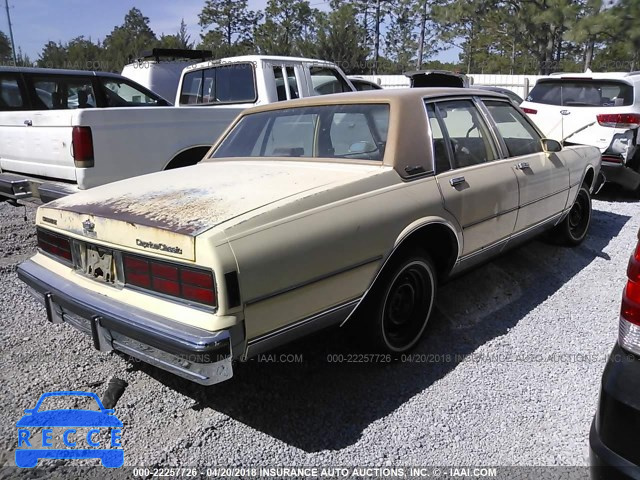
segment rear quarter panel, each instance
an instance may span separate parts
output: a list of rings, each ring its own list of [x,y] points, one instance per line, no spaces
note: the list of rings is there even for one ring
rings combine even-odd
[[[364,185],[352,185],[340,192],[328,192],[300,200],[295,213],[296,204],[288,207],[292,212],[259,226],[260,216],[252,220],[254,227],[241,221],[225,230],[237,262],[247,338],[249,340],[320,312],[362,296],[373,281],[382,264],[404,233],[408,233],[410,225],[418,225],[420,219],[431,217],[453,225],[454,221],[443,209],[440,195],[434,176],[408,183],[403,182],[393,170],[383,175],[363,180],[371,186],[368,193],[362,193]],[[321,198],[342,197],[323,203]],[[265,214],[264,220],[273,215],[272,211]]]

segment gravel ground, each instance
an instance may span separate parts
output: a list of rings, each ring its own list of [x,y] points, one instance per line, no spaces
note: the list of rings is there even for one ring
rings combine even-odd
[[[89,338],[65,325],[48,325],[43,308],[31,298],[16,276],[16,265],[35,251],[34,208],[20,209],[0,203],[0,364],[2,368],[0,466],[11,466],[17,442],[15,423],[43,392],[58,390],[91,390],[102,396],[112,375],[130,383],[115,409],[124,426],[125,464],[153,466],[186,465],[264,466],[271,465],[555,465],[576,466],[588,464],[588,431],[595,410],[601,373],[616,338],[620,296],[625,279],[626,266],[640,223],[640,204],[607,190],[593,201],[593,218],[589,237],[579,248],[571,249],[534,241],[440,288],[438,306],[424,339],[407,362],[367,364],[332,361],[355,352],[339,330],[327,332],[264,358],[238,365],[233,380],[206,389],[118,355],[96,353]],[[54,469],[61,461],[45,462]]]

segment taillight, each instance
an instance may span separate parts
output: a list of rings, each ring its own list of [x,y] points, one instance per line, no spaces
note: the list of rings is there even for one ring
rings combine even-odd
[[[72,262],[71,246],[69,238],[46,231],[39,228],[37,230],[37,235],[38,247],[45,252],[68,262]]]
[[[619,342],[620,346],[633,353],[640,355],[640,240],[634,252],[630,259],[627,271],[628,282],[623,292],[620,319]]]
[[[625,114],[622,113],[618,114],[597,114],[597,121],[601,126],[619,128],[634,128],[640,125],[640,114]]]
[[[129,255],[124,255],[123,263],[126,283],[132,285],[155,292],[189,301],[216,307],[215,287],[212,273],[210,272],[168,263],[149,258],[145,258]]]
[[[86,168],[94,166],[94,155],[91,128],[89,127],[85,127],[75,126],[72,131],[72,141],[74,161],[76,168]]]
[[[537,114],[537,110],[529,108],[523,107],[522,109],[524,113],[529,114]]]

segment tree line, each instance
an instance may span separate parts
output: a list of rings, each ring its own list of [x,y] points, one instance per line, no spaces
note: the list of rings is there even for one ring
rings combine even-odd
[[[174,34],[157,36],[149,26],[149,18],[135,7],[126,14],[123,24],[115,27],[102,41],[81,36],[64,43],[51,41],[44,45],[38,59],[33,61],[17,49],[18,64],[46,67],[120,71],[124,65],[139,57],[143,51],[156,47],[173,48],[195,48],[211,50],[215,58],[246,54],[267,54],[321,58],[335,62],[350,74],[398,74],[408,70],[423,68],[444,68],[469,73],[548,74],[557,71],[584,71],[587,67],[599,71],[632,71],[640,68],[640,0],[329,0],[327,10],[315,8],[316,0],[269,0],[263,11],[248,9],[248,0],[206,0],[199,15],[200,39],[192,41],[183,19]],[[12,63],[11,45],[7,35],[0,31],[0,63]],[[434,60],[440,52],[454,47],[460,52],[458,62],[444,63]]]

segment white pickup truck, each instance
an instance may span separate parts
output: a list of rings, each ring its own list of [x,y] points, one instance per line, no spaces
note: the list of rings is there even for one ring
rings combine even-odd
[[[0,67],[0,199],[17,200],[35,196],[45,202],[82,190],[133,176],[195,164],[200,161],[211,145],[241,111],[251,106],[308,96],[355,90],[344,73],[332,63],[313,59],[267,56],[242,56],[190,65],[183,71],[177,91],[176,106],[142,86],[117,74],[98,72],[27,68]]]

